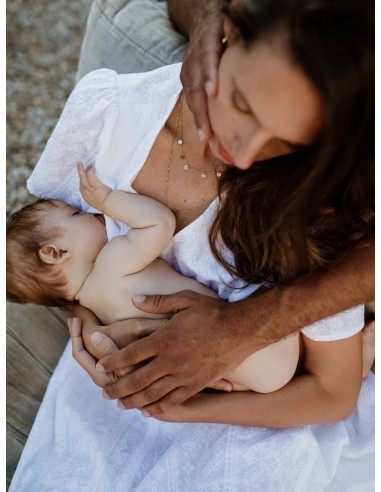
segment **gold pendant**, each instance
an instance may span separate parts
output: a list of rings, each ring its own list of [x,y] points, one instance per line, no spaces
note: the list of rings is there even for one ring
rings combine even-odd
[[[186,171],[190,170],[189,169],[189,165],[188,164],[184,164],[183,169]]]
[[[207,177],[207,173],[203,172],[202,171],[201,176],[202,178],[206,178]]]

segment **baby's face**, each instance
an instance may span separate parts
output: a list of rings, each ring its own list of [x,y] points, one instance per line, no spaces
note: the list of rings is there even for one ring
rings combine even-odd
[[[57,206],[49,209],[46,218],[46,222],[49,227],[59,228],[61,233],[59,240],[64,249],[72,252],[76,255],[82,255],[88,261],[94,261],[100,251],[107,242],[107,237],[105,224],[103,216],[84,212],[61,201],[53,200]]]

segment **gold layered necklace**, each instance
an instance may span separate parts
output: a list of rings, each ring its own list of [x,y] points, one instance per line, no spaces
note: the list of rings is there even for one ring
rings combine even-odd
[[[164,186],[164,204],[170,208],[171,208],[177,217],[181,216],[184,213],[194,211],[206,207],[215,199],[216,195],[209,199],[202,198],[200,203],[198,205],[189,208],[173,209],[168,205],[168,196],[169,178],[174,155],[175,143],[179,146],[179,152],[184,172],[192,172],[196,173],[204,180],[210,175],[220,178],[222,174],[222,170],[215,167],[216,158],[214,159],[210,167],[206,169],[200,169],[190,164],[184,150],[183,126],[182,123],[182,112],[184,95],[182,91],[180,96],[177,113],[175,130],[173,134],[168,163]]]

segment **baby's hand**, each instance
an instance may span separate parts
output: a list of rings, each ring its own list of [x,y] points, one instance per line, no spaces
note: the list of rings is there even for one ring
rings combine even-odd
[[[80,180],[80,191],[83,197],[88,204],[94,208],[102,212],[103,211],[104,203],[109,194],[111,193],[112,189],[108,186],[102,183],[96,176],[95,167],[91,166],[85,168],[82,162],[78,161],[77,163],[77,167]]]

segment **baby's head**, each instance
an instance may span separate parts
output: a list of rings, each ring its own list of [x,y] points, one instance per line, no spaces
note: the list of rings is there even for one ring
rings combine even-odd
[[[32,303],[53,306],[63,306],[68,304],[73,300],[73,296],[68,293],[68,274],[78,265],[94,263],[99,252],[107,241],[106,231],[103,220],[97,216],[83,212],[61,201],[55,200],[38,200],[14,213],[7,221],[6,245],[7,251],[7,297],[10,301],[22,303]],[[72,269],[66,267],[72,264]]]

